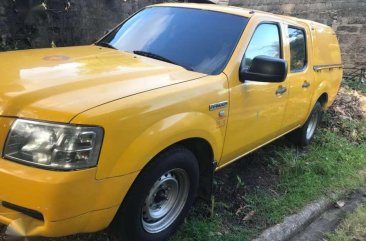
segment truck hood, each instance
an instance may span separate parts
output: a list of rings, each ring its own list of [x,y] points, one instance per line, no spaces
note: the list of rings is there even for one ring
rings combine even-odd
[[[206,76],[204,74],[188,71],[179,66],[152,59],[98,46],[84,46],[76,47],[30,50],[0,53],[0,116],[8,116],[62,122],[69,122],[75,115],[92,108],[118,99],[159,88]]]

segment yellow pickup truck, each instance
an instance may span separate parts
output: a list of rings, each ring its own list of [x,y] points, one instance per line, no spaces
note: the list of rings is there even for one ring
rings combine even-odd
[[[339,45],[335,34],[331,28],[315,22],[239,8],[199,4],[161,4],[147,7],[127,19],[94,45],[88,46],[4,52],[0,54],[0,144],[1,148],[0,169],[0,222],[21,235],[57,237],[76,233],[97,231],[109,227],[123,241],[160,241],[168,238],[183,220],[196,196],[210,196],[213,173],[249,153],[286,134],[297,144],[306,145],[311,141],[323,110],[327,109],[335,99],[342,77],[342,69]]]

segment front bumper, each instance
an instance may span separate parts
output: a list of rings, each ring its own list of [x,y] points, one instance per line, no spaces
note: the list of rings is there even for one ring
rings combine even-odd
[[[4,205],[0,205],[0,222],[8,225],[19,233],[25,236],[38,236],[55,237],[84,232],[93,232],[106,228],[111,222],[130,186],[138,174],[135,173],[124,176],[100,180],[96,180],[96,168],[87,170],[68,172],[58,172],[39,169],[0,159],[0,201]],[[4,203],[10,203],[26,209],[32,210],[42,215],[42,219],[32,217],[25,212],[20,212],[9,208]]]
[[[108,226],[112,220],[129,188],[135,179],[138,173],[133,173],[128,175],[100,180],[96,179],[97,168],[77,171],[63,172],[45,170],[16,163],[0,158],[0,222],[7,225],[19,233],[25,236],[38,236],[55,237],[84,232],[92,232],[100,230]],[[14,119],[8,118],[0,117],[0,150],[3,147],[7,133]],[[22,208],[26,210],[33,210],[40,218],[35,218],[25,212],[22,212]],[[8,207],[7,203],[20,207],[21,211]]]
[[[7,227],[12,230],[11,233],[15,233],[18,235],[28,237],[32,236],[55,237],[65,236],[78,233],[91,232],[95,232],[107,227],[117,211],[118,207],[109,208],[109,209],[95,211],[68,219],[54,222],[50,221],[41,221],[6,208],[0,205],[0,222],[9,226]]]

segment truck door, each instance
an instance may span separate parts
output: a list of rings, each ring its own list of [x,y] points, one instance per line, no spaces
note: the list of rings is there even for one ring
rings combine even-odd
[[[314,90],[314,72],[312,68],[312,40],[307,26],[301,27],[290,25],[285,25],[285,32],[287,36],[285,43],[285,48],[286,58],[288,58],[289,68],[287,79],[289,87],[289,98],[284,123],[284,128],[288,130],[292,129],[304,124],[312,107],[310,106],[312,94]]]
[[[280,83],[267,83],[248,80],[240,81],[237,70],[228,75],[229,80],[230,96],[229,114],[227,131],[222,159],[220,165],[233,161],[244,154],[264,144],[279,135],[283,119],[288,96],[287,85],[287,81]],[[282,46],[282,35],[281,26],[279,22],[264,20],[251,19],[250,25],[248,26],[250,33],[245,33],[243,37],[251,39],[245,50],[244,55],[241,55],[238,65],[245,68],[249,67],[254,57],[262,55],[277,58],[284,58]]]

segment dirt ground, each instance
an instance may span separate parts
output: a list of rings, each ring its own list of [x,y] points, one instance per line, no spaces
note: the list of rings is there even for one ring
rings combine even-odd
[[[334,103],[331,107],[329,111],[330,114],[335,117],[338,116],[344,119],[358,119],[356,120],[366,119],[366,95],[356,90],[351,89],[346,87],[342,87],[339,91],[338,95]],[[333,118],[336,119],[338,118]]]

